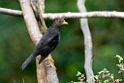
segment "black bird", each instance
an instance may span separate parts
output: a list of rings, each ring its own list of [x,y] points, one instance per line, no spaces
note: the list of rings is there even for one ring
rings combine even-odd
[[[40,40],[31,54],[25,61],[21,66],[21,69],[24,70],[27,65],[37,56],[40,54],[41,55],[41,59],[39,60],[39,64],[53,51],[58,44],[60,39],[60,29],[62,25],[67,24],[69,23],[65,22],[64,18],[58,18],[56,19],[55,19],[52,25],[52,26],[49,27],[43,36]]]

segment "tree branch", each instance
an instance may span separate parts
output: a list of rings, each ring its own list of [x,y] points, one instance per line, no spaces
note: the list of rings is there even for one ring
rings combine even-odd
[[[30,4],[30,1],[28,0],[20,0],[20,4],[23,14],[24,20],[26,24],[30,37],[35,45],[38,43],[42,36],[42,34],[40,32],[36,19],[34,13]],[[41,64],[39,64],[41,65],[37,67],[37,70],[40,70],[36,72],[38,72],[41,73],[36,75],[41,75],[42,74],[42,79],[40,77],[41,77],[41,76],[37,76],[40,78],[37,79],[41,79],[40,81],[38,80],[38,83],[40,83],[42,81],[45,83],[48,83],[46,76],[45,67],[43,63]],[[40,57],[39,55],[36,59],[37,64],[38,62]],[[42,71],[41,69],[42,66]]]
[[[43,18],[46,19],[51,19],[51,20],[59,17],[72,18],[87,18],[100,17],[111,18],[109,17],[118,18],[124,18],[124,12],[110,11],[112,12],[108,11],[104,11],[100,12],[99,11],[95,11],[93,12],[79,13],[74,12],[76,13],[69,12],[67,13],[47,13],[43,14]],[[0,8],[0,13],[3,14],[11,15],[16,16],[22,16],[22,11],[8,9],[4,8]]]
[[[84,35],[84,39],[85,51],[85,62],[84,66],[86,74],[87,79],[87,83],[95,83],[94,80],[94,74],[92,68],[92,56],[93,58],[92,51],[92,39],[90,31],[88,24],[88,21],[85,17],[84,19],[80,19],[81,27],[81,29]],[[78,0],[77,4],[78,8],[81,13],[83,12],[87,12],[85,6],[85,0]]]
[[[89,12],[85,13],[87,12],[84,13],[80,12],[82,13],[70,13],[72,12],[64,13],[57,13],[51,14],[53,13],[47,13],[43,14],[44,19],[54,19],[58,17],[72,18],[88,18],[99,17],[103,17],[104,19],[104,17],[108,18],[112,17],[117,18],[124,18],[124,13],[122,12],[114,12],[116,11],[109,12],[105,11],[101,12],[95,11],[97,12]]]
[[[15,16],[22,16],[22,11],[9,9],[3,8],[0,7],[0,14],[3,14]]]
[[[42,36],[42,35],[39,29],[35,16],[33,11],[30,5],[30,4],[29,0],[18,0],[20,1],[20,5],[23,12],[24,21],[25,21],[27,27],[30,37],[35,45],[36,45]]]

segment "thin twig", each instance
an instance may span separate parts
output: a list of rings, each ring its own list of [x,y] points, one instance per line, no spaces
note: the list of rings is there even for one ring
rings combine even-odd
[[[22,16],[22,11],[9,9],[5,8],[1,8],[0,6],[0,14],[3,14],[15,16]]]
[[[87,18],[100,17],[111,18],[109,17],[118,18],[124,18],[124,12],[110,11],[106,11],[98,12],[100,11],[96,11],[92,12],[80,13],[73,12],[61,13],[44,13],[43,16],[44,19],[51,19],[51,20],[59,17],[72,18]],[[0,13],[3,14],[11,15],[16,16],[22,16],[22,11],[8,9],[4,8],[0,8]]]
[[[94,74],[92,68],[92,56],[93,58],[92,51],[92,39],[88,24],[88,21],[85,17],[84,19],[80,19],[81,27],[81,29],[84,35],[84,39],[85,51],[85,62],[84,66],[86,74],[87,79],[87,83],[95,83],[94,80]],[[85,0],[78,0],[77,4],[78,8],[81,13],[83,12],[87,12],[85,6]]]

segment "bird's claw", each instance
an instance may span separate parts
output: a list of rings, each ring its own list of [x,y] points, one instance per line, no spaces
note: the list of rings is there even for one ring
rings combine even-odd
[[[49,65],[47,66],[49,66],[56,70],[56,68],[52,62],[54,62],[53,58],[50,56],[49,56],[44,60],[47,61],[48,61]]]
[[[49,61],[50,61],[54,62],[53,58],[50,56],[49,55],[46,59]]]
[[[51,63],[49,63],[49,66],[56,70],[56,67]]]

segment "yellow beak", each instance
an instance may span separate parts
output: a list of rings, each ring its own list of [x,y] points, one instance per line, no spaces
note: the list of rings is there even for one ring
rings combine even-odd
[[[65,21],[61,23],[63,24],[62,25],[68,24],[69,23]]]

